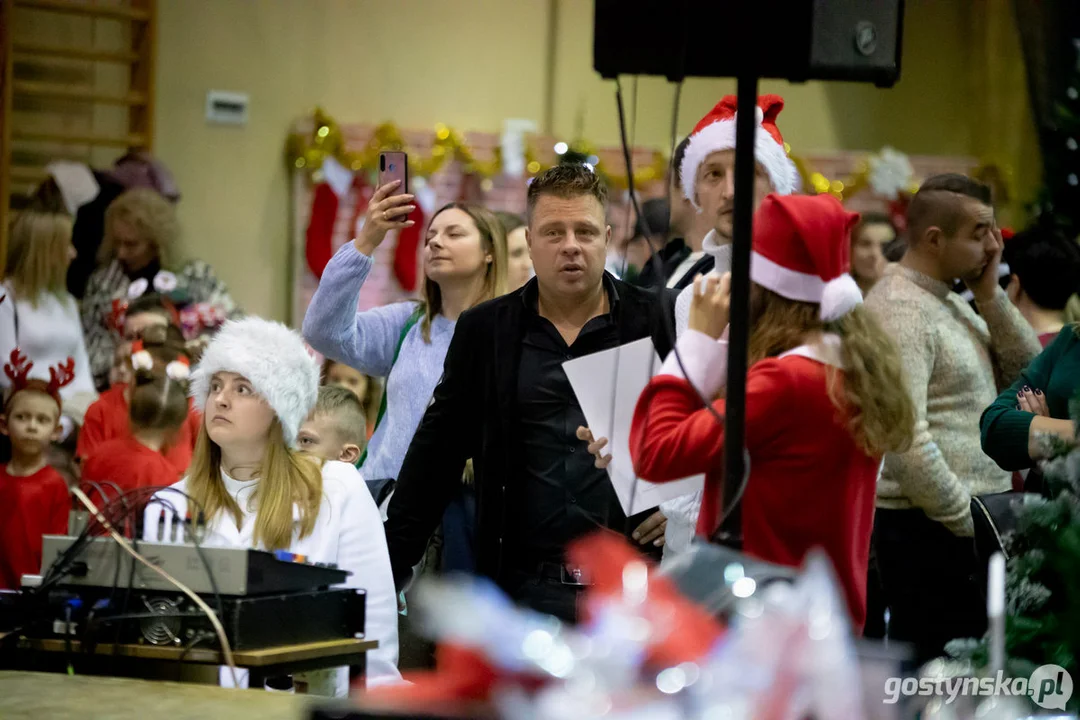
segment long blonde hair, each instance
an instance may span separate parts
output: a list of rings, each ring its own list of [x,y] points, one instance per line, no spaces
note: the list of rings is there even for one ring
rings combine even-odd
[[[68,215],[32,209],[28,209],[19,213],[12,222],[4,274],[18,298],[28,301],[35,307],[41,294],[46,293],[61,298],[67,293],[66,280],[68,264],[67,257],[71,244],[73,222]]]
[[[477,300],[476,305],[504,294],[506,290],[507,264],[508,255],[506,234],[502,225],[494,213],[480,206],[466,203],[452,202],[439,209],[432,217],[432,222],[441,213],[450,209],[459,209],[471,217],[479,232],[483,250],[491,254],[493,259],[486,271],[483,291]],[[425,276],[423,288],[423,317],[420,324],[422,336],[426,343],[430,343],[430,329],[433,318],[442,312],[442,299],[439,285]]]
[[[858,445],[870,456],[879,456],[887,452],[902,452],[909,448],[914,436],[915,410],[897,348],[892,340],[863,306],[858,306],[833,323],[823,324],[819,317],[820,305],[787,299],[756,284],[753,290],[753,329],[749,344],[749,364],[774,356],[803,344],[804,336],[813,332],[836,332],[841,338],[841,355],[844,365],[842,373],[830,367],[828,376],[829,394],[835,406],[848,417],[848,426]]]
[[[98,254],[98,263],[105,264],[111,262],[115,255],[113,232],[116,222],[120,221],[128,224],[153,245],[162,268],[170,268],[177,259],[174,254],[179,231],[175,208],[171,203],[156,191],[148,188],[136,188],[124,192],[108,206],[105,215],[105,235]]]
[[[300,508],[299,538],[307,537],[313,531],[322,500],[322,470],[312,459],[289,448],[285,442],[281,423],[275,418],[272,424],[265,454],[258,475],[258,482],[251,501],[257,507],[253,541],[269,550],[287,549],[293,541],[293,503]],[[243,511],[226,489],[221,476],[221,451],[202,425],[199,432],[187,478],[187,490],[205,511],[207,523],[221,512],[227,513],[239,528],[242,523]]]

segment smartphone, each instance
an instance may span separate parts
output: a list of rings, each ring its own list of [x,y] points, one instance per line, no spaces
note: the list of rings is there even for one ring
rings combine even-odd
[[[395,180],[401,181],[401,185],[392,192],[396,195],[408,193],[408,176],[407,153],[399,151],[380,152],[379,159],[378,185],[382,186]]]

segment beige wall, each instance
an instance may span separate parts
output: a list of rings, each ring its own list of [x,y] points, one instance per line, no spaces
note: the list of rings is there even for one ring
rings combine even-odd
[[[173,170],[184,195],[180,212],[188,254],[210,260],[247,310],[282,319],[288,314],[289,203],[283,149],[290,123],[319,103],[341,122],[393,121],[404,127],[425,127],[441,121],[461,130],[499,131],[504,117],[544,120],[548,2],[543,0],[160,0],[156,152]],[[967,41],[974,0],[909,0],[902,81],[889,92],[865,85],[765,82],[762,90],[782,93],[788,101],[779,125],[795,151],[874,150],[889,143],[908,153],[980,155],[972,146],[977,117],[968,63],[973,51]],[[619,141],[612,84],[601,81],[591,68],[592,3],[587,0],[558,0],[560,25],[554,78],[553,131],[571,140],[581,120],[584,137],[600,146]],[[636,144],[667,148],[672,91],[662,79],[640,80]],[[212,88],[250,93],[250,121],[244,128],[208,125],[203,116],[206,92]],[[680,133],[685,133],[721,95],[734,89],[731,81],[693,79],[686,83],[680,110]]]

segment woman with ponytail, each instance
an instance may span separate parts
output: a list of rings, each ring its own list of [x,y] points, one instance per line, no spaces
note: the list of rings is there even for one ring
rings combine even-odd
[[[286,551],[305,556],[309,562],[331,563],[351,573],[344,585],[366,590],[365,634],[380,646],[367,654],[367,686],[398,680],[397,602],[380,512],[355,467],[340,461],[324,462],[297,451],[298,431],[318,400],[319,368],[298,334],[278,323],[252,317],[226,323],[212,338],[191,374],[190,395],[203,418],[189,471],[175,487],[189,494],[206,517],[204,545]],[[166,497],[170,506],[150,502],[145,513],[144,540],[167,542],[157,530],[172,523],[172,507],[182,517],[188,510],[184,499],[171,492]],[[305,679],[312,694],[346,694],[349,674],[343,667],[337,671],[308,673]]]
[[[830,196],[769,196],[755,215],[751,272],[749,367],[746,386],[745,444],[749,455],[749,475],[737,511],[741,513],[743,550],[763,560],[797,567],[811,548],[821,547],[831,559],[847,599],[854,625],[860,632],[866,617],[867,571],[878,469],[883,453],[904,451],[911,443],[915,416],[896,347],[862,306],[860,289],[848,273],[851,228],[858,219]],[[697,535],[711,538],[722,523],[725,401],[721,398],[726,376],[730,275],[696,279],[688,331],[677,341],[686,376],[673,353],[639,399],[631,431],[631,449],[636,471],[644,479],[659,483],[705,472],[706,482]],[[715,398],[712,409],[703,407],[699,393]]]

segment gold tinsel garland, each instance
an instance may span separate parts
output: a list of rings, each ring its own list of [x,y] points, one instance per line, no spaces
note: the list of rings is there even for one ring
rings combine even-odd
[[[853,173],[842,179],[830,179],[823,174],[814,170],[803,156],[790,155],[790,147],[786,142],[784,145],[797,169],[807,190],[819,194],[831,194],[842,202],[869,188],[870,165],[868,160],[864,159],[858,162]],[[913,183],[908,192],[912,194],[918,189],[918,183]]]
[[[297,133],[290,136],[287,145],[289,165],[313,175],[319,171],[326,157],[333,157],[343,166],[354,171],[373,171],[377,166],[379,152],[386,150],[407,150],[403,135],[394,123],[383,123],[376,127],[370,139],[361,151],[348,150],[340,126],[322,108],[316,108],[313,115],[313,131],[307,135]],[[435,126],[430,155],[409,152],[409,171],[411,176],[427,178],[437,173],[449,162],[458,161],[466,173],[477,174],[488,180],[502,173],[503,163],[501,148],[495,147],[493,160],[479,160],[458,131],[440,123]],[[635,186],[639,186],[664,177],[668,163],[662,152],[654,151],[650,164],[634,171]],[[552,166],[541,160],[532,142],[527,142],[525,150],[526,171],[530,177]],[[614,188],[628,188],[627,177],[597,166],[597,170]],[[568,146],[570,150],[586,156],[596,156],[595,148],[585,141],[576,141]]]
[[[840,201],[851,198],[870,187],[870,164],[869,157],[858,162],[853,173],[843,179],[831,179],[811,168],[806,159],[799,156],[790,155],[807,189],[817,194],[830,193]],[[990,186],[992,190],[995,204],[999,207],[1007,206],[1012,200],[1012,172],[1010,168],[991,161],[984,161],[970,170],[971,177]],[[910,196],[917,192],[921,183],[917,180],[913,180],[904,191]],[[784,148],[790,153],[790,147],[785,143]]]
[[[340,126],[320,107],[313,112],[313,132],[309,135],[293,134],[288,140],[288,156],[290,164],[311,174],[318,173],[325,158],[334,157],[341,165],[354,171],[372,171],[377,167],[378,155],[382,150],[407,150],[401,131],[392,123],[384,123],[376,127],[372,136],[361,152],[347,150]],[[441,123],[436,125],[430,155],[422,156],[414,151],[409,153],[409,173],[415,177],[431,177],[451,161],[458,161],[467,173],[478,174],[487,181],[503,172],[501,148],[495,147],[493,160],[479,160],[458,131]],[[789,145],[785,142],[784,147],[794,163],[807,190],[819,194],[830,193],[842,202],[869,188],[870,165],[868,159],[861,160],[853,173],[842,179],[831,179],[813,169],[804,157],[791,154]],[[654,151],[649,165],[634,170],[635,188],[666,177],[669,160],[659,151]],[[526,143],[525,156],[527,175],[534,176],[552,165],[541,160],[533,140]],[[1001,171],[996,164],[984,163],[973,171],[976,177],[985,174],[993,175],[1002,195],[1008,196],[1007,171]],[[597,170],[613,188],[624,190],[628,188],[626,175],[612,172],[606,167],[596,166]],[[578,140],[568,145],[569,151],[588,157],[598,157],[596,148],[586,141]],[[907,189],[911,195],[918,190],[918,182]]]

